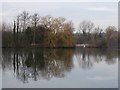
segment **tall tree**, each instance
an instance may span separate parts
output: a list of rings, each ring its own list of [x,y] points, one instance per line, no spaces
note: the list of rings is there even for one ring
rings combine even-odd
[[[111,44],[113,40],[112,41],[113,37],[113,36],[116,30],[117,30],[116,27],[112,26],[108,26],[106,29],[106,34],[108,46],[110,46],[110,44]],[[118,36],[117,34],[116,36]]]
[[[18,47],[19,43],[18,45],[19,41],[18,43],[19,39],[18,41],[19,35],[19,26],[20,16],[18,14],[17,19],[17,23],[16,21],[17,25],[17,28],[16,26],[17,32],[16,38],[17,44]]]
[[[32,15],[32,23],[34,28],[34,32],[33,43],[35,46],[35,35],[37,26],[40,19],[39,15],[37,13],[34,13],[33,17]]]
[[[79,25],[79,32],[83,31],[81,32],[84,34],[86,34],[88,32],[89,34],[94,27],[94,23],[93,22],[84,20],[85,21],[82,21]]]
[[[28,12],[24,11],[23,12],[20,16],[21,18],[22,29],[24,32],[27,27],[30,20],[30,16]]]
[[[90,34],[91,31],[94,27],[94,23],[90,21],[88,21],[88,33]]]
[[[83,34],[87,34],[86,33],[88,26],[88,22],[84,20],[85,21],[82,21],[79,25],[79,32],[83,31],[82,32]]]
[[[14,19],[14,23],[13,32],[13,45],[15,48],[16,44],[15,36],[16,28],[16,23]]]

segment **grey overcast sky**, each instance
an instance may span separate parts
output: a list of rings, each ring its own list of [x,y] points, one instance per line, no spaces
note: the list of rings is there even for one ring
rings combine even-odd
[[[117,27],[118,23],[117,24],[118,20],[117,12],[118,10],[118,1],[120,0],[4,0],[0,0],[0,21],[1,23],[2,19],[7,22],[12,22],[14,18],[17,14],[23,12],[21,11],[26,10],[30,12],[30,13],[37,12],[42,16],[43,15],[52,14],[50,15],[57,16],[63,16],[67,18],[68,19],[72,20],[75,24],[76,30],[78,27],[79,22],[85,19],[86,21],[87,19],[92,21],[97,25],[95,26],[99,25],[102,27],[100,28],[105,28],[109,25],[113,25]],[[2,82],[0,82],[0,88],[2,88]],[[11,3],[13,2],[19,2],[17,3]],[[44,1],[45,3],[40,3]],[[39,2],[37,3],[33,3],[34,2]],[[54,3],[52,2],[56,2],[57,3]],[[51,2],[51,3],[47,3],[50,2]],[[99,3],[102,2],[104,3]],[[30,1],[31,3],[29,3]],[[2,17],[3,15],[3,19]],[[0,36],[2,36],[1,34]],[[1,79],[0,81],[2,81]],[[62,2],[64,3],[61,3]],[[86,3],[83,3],[84,2]]]
[[[104,29],[108,26],[111,25],[117,27],[118,25],[118,3],[116,2],[3,2],[2,5],[2,12],[0,12],[0,15],[2,15],[2,20],[6,22],[13,22],[14,19],[16,15],[17,15],[23,11],[27,11],[31,14],[36,13],[36,12],[41,16],[52,15],[53,17],[57,17],[62,16],[66,18],[68,20],[72,20],[77,31],[79,23],[84,20],[90,20],[94,23],[97,28],[98,24],[100,27]]]

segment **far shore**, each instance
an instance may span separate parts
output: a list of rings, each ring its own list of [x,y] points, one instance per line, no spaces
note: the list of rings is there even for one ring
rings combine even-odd
[[[8,47],[1,47],[4,48],[46,48],[59,49],[64,49],[77,48],[118,48],[116,49],[120,48],[120,47],[103,47],[105,46],[101,47],[95,45],[89,44],[77,44],[74,46],[58,46],[60,47],[56,46],[58,47],[53,46],[55,47],[45,46],[38,46],[40,45],[32,46],[20,46],[10,47],[12,46]]]

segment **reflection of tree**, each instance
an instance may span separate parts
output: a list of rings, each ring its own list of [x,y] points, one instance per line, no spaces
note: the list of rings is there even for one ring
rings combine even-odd
[[[118,56],[118,52],[114,50],[110,50],[107,54],[106,57],[106,63],[108,64],[112,64],[116,63],[116,57]]]
[[[43,72],[44,73],[42,73],[45,78],[49,79],[53,77],[64,77],[65,76],[65,72],[67,72],[71,70],[73,66],[72,59],[72,55],[73,51],[71,50],[57,50],[51,49],[53,50],[49,49],[49,51],[47,50],[44,55],[45,55],[45,59],[44,57],[46,64],[46,66]]]
[[[35,48],[37,49],[3,49],[2,57],[3,59],[3,71],[9,69],[13,70],[14,74],[15,77],[24,83],[30,82],[28,81],[30,80],[34,80],[36,81],[40,79],[45,79],[49,80],[55,77],[60,78],[65,77],[66,73],[69,72],[70,72],[74,65],[73,64],[73,59],[74,61],[73,55],[77,57],[76,58],[79,64],[82,69],[89,69],[93,67],[95,63],[99,63],[103,61],[104,61],[108,64],[112,64],[116,63],[117,53],[117,51],[112,50],[108,50],[90,49],[75,49],[77,50],[69,49],[45,49],[39,48],[41,49]]]
[[[4,50],[3,53],[3,59],[4,61],[3,66],[4,66],[3,70],[9,68],[13,69],[14,73],[15,76],[24,83],[29,82],[30,78],[31,79],[36,81],[41,78],[50,80],[53,77],[57,77],[59,78],[64,77],[67,72],[71,71],[73,64],[72,60],[73,50],[71,49],[67,50],[67,49],[35,49],[31,49],[29,50],[25,49],[19,50],[21,49],[17,49],[13,50]]]
[[[3,70],[10,69],[12,68],[12,64],[11,66],[12,62],[11,60],[12,58],[12,52],[11,54],[10,50],[8,50],[4,49],[3,51],[2,49],[2,60],[3,58],[2,64],[2,68]]]
[[[117,51],[112,50],[108,50],[104,49],[103,50],[99,49],[90,49],[80,48],[82,49],[77,49],[75,53],[76,59],[77,59],[79,64],[81,68],[86,69],[88,69],[92,68],[95,63],[100,63],[98,62],[104,61],[108,64],[112,64],[116,63]]]
[[[88,53],[84,50],[86,49],[77,49],[75,55],[81,68],[86,69],[91,68],[93,66],[93,62],[94,61],[90,60],[89,54],[85,54]]]

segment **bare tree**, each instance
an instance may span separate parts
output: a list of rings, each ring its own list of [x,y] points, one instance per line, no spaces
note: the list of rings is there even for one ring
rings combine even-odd
[[[14,23],[13,32],[13,41],[14,47],[16,45],[15,38],[16,27],[16,23],[14,19]]]
[[[2,31],[5,31],[6,29],[6,25],[4,21],[2,24]]]
[[[100,37],[102,37],[102,33],[103,29],[102,30],[99,26],[94,29],[94,33],[99,34]]]
[[[79,25],[79,33],[81,30],[83,34],[87,34],[86,33],[88,26],[88,22],[84,20],[85,21],[82,21]]]
[[[110,39],[112,34],[117,30],[116,27],[112,26],[108,26],[106,29],[107,39]]]
[[[84,21],[86,20],[82,21],[79,25],[79,32],[82,31],[84,35],[85,34],[88,32],[89,34],[94,27],[94,23],[90,21]]]
[[[82,30],[83,36],[82,38],[84,38],[84,44],[87,40],[88,42],[90,38],[90,33],[93,28],[94,28],[94,23],[93,22],[84,20],[85,21],[82,21],[79,25],[79,32],[81,32]]]
[[[48,15],[44,17],[41,17],[40,24],[44,26],[49,28],[51,23],[49,22],[52,20],[52,16],[50,15]]]
[[[2,30],[3,31],[8,31],[12,32],[13,29],[11,24],[6,22],[2,22],[2,23],[1,27],[3,28],[1,28]]]
[[[17,28],[17,47],[18,45],[18,40],[19,42],[18,38],[19,36],[18,35],[19,31],[19,27],[20,17],[18,14],[17,18],[16,22],[17,20],[16,24],[17,24],[16,30]]]
[[[24,11],[23,12],[20,16],[21,18],[21,22],[23,31],[27,28],[30,18],[30,16],[28,12]]]
[[[40,19],[39,15],[37,13],[34,13],[33,17],[32,15],[32,23],[34,27],[34,32],[33,43],[35,46],[35,36],[36,28]]]
[[[88,27],[87,25],[88,29],[88,32],[89,34],[94,27],[94,23],[90,21],[88,21]]]
[[[55,18],[49,15],[48,15],[44,17],[41,17],[40,24],[46,27],[51,29],[52,31],[50,32],[54,33],[58,32],[62,30],[64,30],[64,24],[66,21],[67,20],[63,17],[61,17]]]

